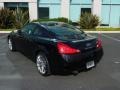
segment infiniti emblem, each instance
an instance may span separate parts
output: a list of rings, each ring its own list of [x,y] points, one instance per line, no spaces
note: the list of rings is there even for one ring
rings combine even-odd
[[[89,47],[91,46],[91,43],[87,43],[86,46]]]

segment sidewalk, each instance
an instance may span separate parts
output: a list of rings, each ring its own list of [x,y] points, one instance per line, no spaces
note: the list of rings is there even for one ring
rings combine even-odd
[[[120,33],[120,31],[84,31],[87,33]]]
[[[87,33],[120,33],[120,31],[84,31]],[[0,33],[10,33],[12,31],[0,31]]]
[[[0,33],[10,33],[12,31],[0,31]]]

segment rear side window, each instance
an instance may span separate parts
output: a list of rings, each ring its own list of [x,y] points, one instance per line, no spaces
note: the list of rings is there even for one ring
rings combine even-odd
[[[43,32],[42,32],[44,29],[40,27],[37,26],[35,29],[34,33],[33,34],[33,35],[42,36]]]
[[[37,26],[34,31],[33,34],[33,35],[43,37],[48,37],[46,30],[46,29],[40,26]]]

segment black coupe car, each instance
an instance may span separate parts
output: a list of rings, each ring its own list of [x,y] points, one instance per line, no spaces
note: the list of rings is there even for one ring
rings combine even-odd
[[[83,31],[71,25],[65,23],[57,22],[44,22],[38,23],[40,22],[36,22],[32,23],[29,23],[19,30],[14,31],[9,34],[8,37],[8,41],[9,49],[12,51],[19,51],[21,52],[32,60],[36,63],[37,68],[41,75],[45,76],[51,74],[51,73],[63,70],[76,70],[84,67],[87,69],[94,67],[101,58],[103,54],[103,51],[101,42],[102,41],[97,38],[84,33]]]

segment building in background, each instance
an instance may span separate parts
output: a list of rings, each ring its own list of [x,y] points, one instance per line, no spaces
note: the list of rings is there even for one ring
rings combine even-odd
[[[107,26],[116,27],[120,27],[120,0],[0,0],[0,8],[3,7],[9,8],[13,10],[17,8],[20,8],[24,10],[29,10],[30,21],[38,18],[50,18],[65,17],[70,19],[75,22],[77,22],[79,19],[82,13],[87,12],[94,14],[100,17],[101,23],[102,25]]]
[[[38,0],[0,0],[0,8],[8,8],[12,10],[14,10],[18,8],[22,9],[23,10],[27,10],[28,8],[29,12],[30,20],[33,20],[38,18]]]

